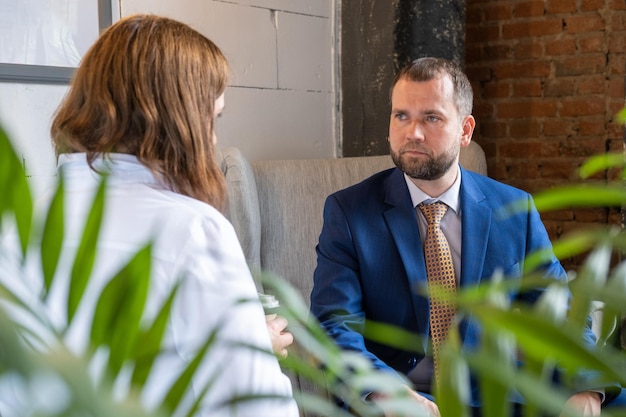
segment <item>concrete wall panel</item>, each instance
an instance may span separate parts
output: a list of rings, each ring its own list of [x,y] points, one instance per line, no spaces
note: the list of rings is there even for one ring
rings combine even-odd
[[[330,122],[332,111],[332,93],[252,89],[232,87],[226,91],[226,109],[217,124],[218,147],[236,146],[250,160],[319,158],[335,156],[332,127]]]
[[[278,62],[279,84],[280,88],[310,91],[323,91],[327,92],[332,90],[331,79],[333,64],[333,37],[331,31],[331,22],[326,18],[314,18],[297,14],[280,12],[277,16],[278,36]]]
[[[277,88],[276,54],[276,33],[272,12],[266,9],[214,1],[188,1],[175,3],[170,0],[129,0],[122,3],[122,16],[138,13],[153,13],[167,16],[187,23],[208,37],[220,47],[229,60],[233,73],[232,85],[268,88]]]

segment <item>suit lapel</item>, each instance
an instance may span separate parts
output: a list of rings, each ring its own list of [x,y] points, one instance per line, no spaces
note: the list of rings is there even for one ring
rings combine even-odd
[[[473,174],[462,169],[462,176],[460,192],[460,201],[462,213],[462,245],[460,286],[465,287],[479,285],[482,275],[486,257],[492,217],[492,209],[489,205],[486,196],[474,180]],[[468,333],[473,321],[471,316],[461,322],[459,328],[461,340],[466,341],[470,337]]]
[[[406,185],[402,171],[396,170],[386,183],[386,195],[385,202],[390,207],[384,214],[387,224],[402,258],[412,288],[427,283],[425,264],[416,216]],[[492,209],[486,204],[486,196],[478,186],[469,172],[463,169],[460,193],[460,201],[462,212],[462,234],[461,285],[477,285],[480,281],[485,258],[492,216]]]
[[[413,292],[412,299],[420,334],[426,334],[428,327],[427,319],[429,312],[429,305],[422,296],[418,295],[421,287],[427,285],[425,263],[416,215],[412,204],[403,173],[397,168],[392,175],[388,178],[385,185],[386,191],[385,203],[390,207],[383,214],[404,265],[410,287]]]
[[[462,181],[460,191],[460,201],[462,212],[462,242],[461,273],[460,286],[471,286],[479,284],[486,255],[487,246],[492,216],[492,209],[486,204],[486,196],[477,185],[472,176],[468,171],[462,170]]]

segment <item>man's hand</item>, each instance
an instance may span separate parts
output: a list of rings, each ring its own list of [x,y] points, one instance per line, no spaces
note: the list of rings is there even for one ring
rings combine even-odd
[[[279,358],[283,359],[287,357],[288,355],[287,347],[293,343],[294,339],[292,334],[285,330],[289,322],[284,317],[271,314],[266,316],[266,322],[271,341],[273,351]]]
[[[436,404],[425,397],[419,394],[410,388],[411,387],[406,386],[410,399],[411,399],[420,404],[428,411],[431,417],[440,417],[440,413]],[[387,398],[384,394],[377,393],[373,393],[367,398],[375,402],[379,400]],[[400,417],[386,413],[384,417]]]
[[[587,417],[596,417],[601,415],[601,396],[598,392],[586,391],[575,394],[568,399],[566,403],[566,408],[576,411],[582,416]],[[566,416],[563,412],[560,417],[564,417]]]

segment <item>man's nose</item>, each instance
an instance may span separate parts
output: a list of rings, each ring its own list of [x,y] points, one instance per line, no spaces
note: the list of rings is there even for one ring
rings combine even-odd
[[[423,141],[424,139],[424,133],[421,124],[417,121],[412,121],[407,128],[407,135],[408,139],[416,141]]]

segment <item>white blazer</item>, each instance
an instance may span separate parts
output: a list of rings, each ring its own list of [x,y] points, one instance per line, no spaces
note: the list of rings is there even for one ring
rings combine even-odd
[[[110,172],[106,195],[104,215],[92,279],[66,338],[66,343],[75,353],[84,353],[88,345],[89,327],[97,298],[109,279],[147,242],[153,241],[152,269],[146,319],[153,319],[176,282],[180,280],[181,284],[165,337],[166,353],[158,357],[141,396],[143,404],[150,409],[160,403],[182,369],[212,330],[220,326],[219,341],[210,351],[194,381],[194,393],[200,391],[209,378],[216,378],[197,416],[226,417],[296,417],[298,413],[289,380],[282,372],[275,356],[245,347],[233,348],[232,343],[250,344],[271,353],[271,345],[263,311],[258,299],[254,283],[232,225],[221,213],[212,206],[170,190],[133,156],[121,154],[111,154],[95,161],[94,167]],[[59,169],[66,181],[66,238],[58,271],[45,308],[55,326],[62,328],[67,322],[65,304],[71,265],[100,177],[87,164],[85,154],[64,154],[59,157]],[[244,403],[236,407],[219,407],[235,395],[260,394],[287,396],[290,400],[265,399]],[[41,286],[42,277],[37,275],[38,285],[29,285],[35,295]],[[117,380],[118,395],[124,395],[124,381]],[[189,405],[195,399],[193,393],[185,399]],[[241,299],[251,299],[256,301],[240,304]],[[7,410],[0,410],[3,416],[12,414]]]

